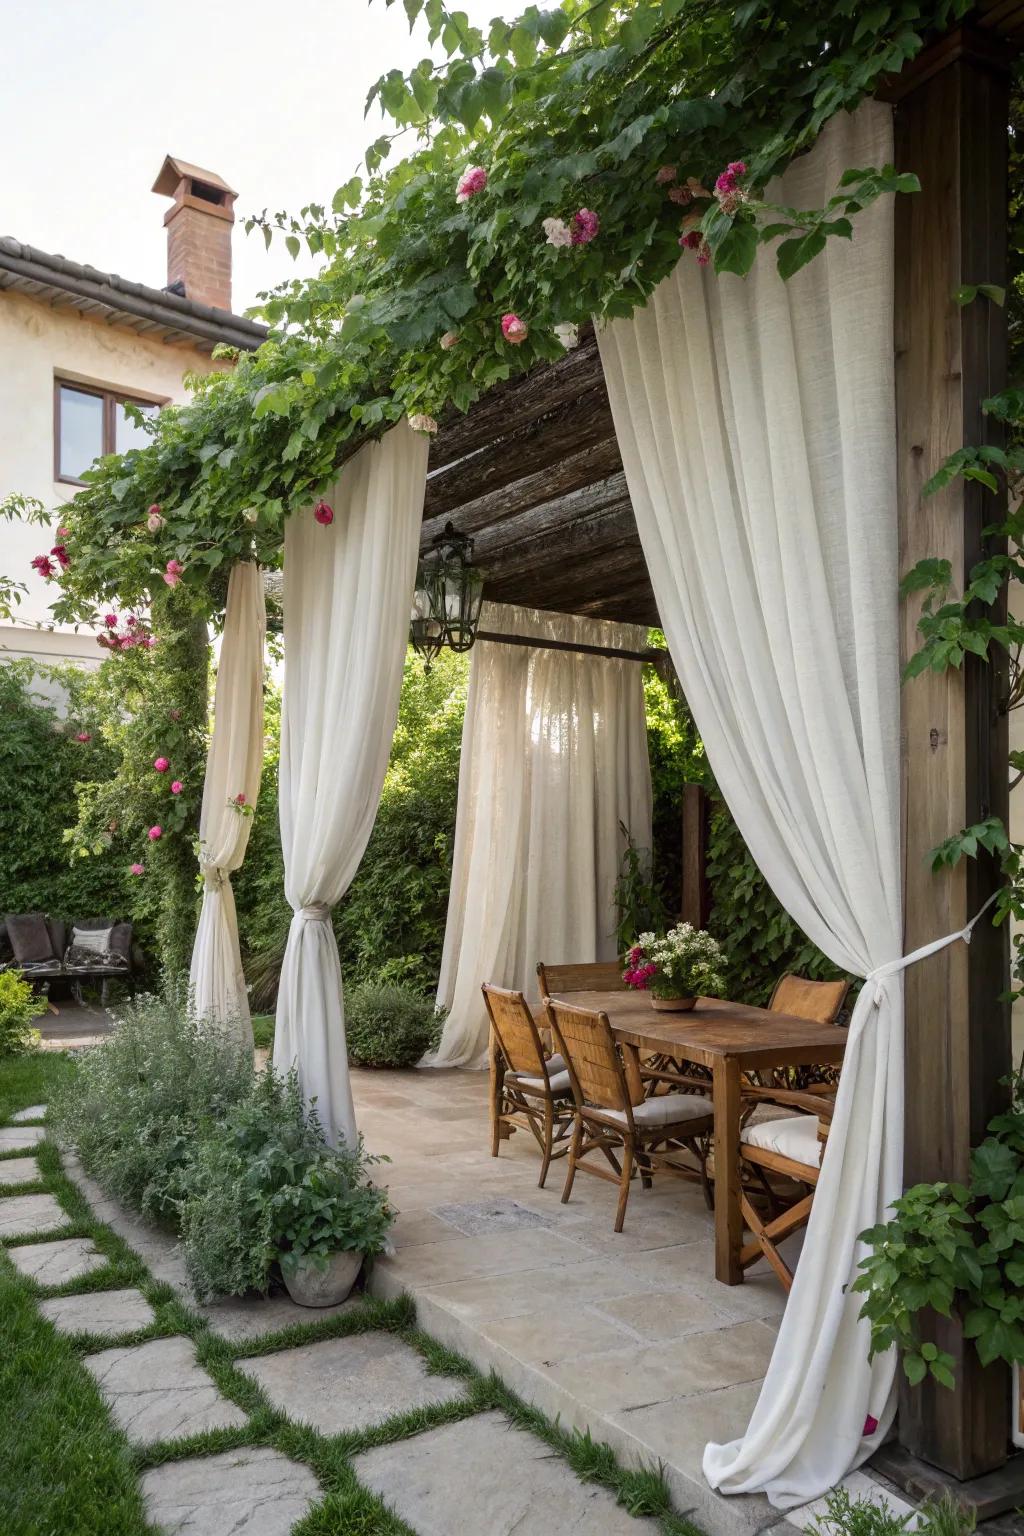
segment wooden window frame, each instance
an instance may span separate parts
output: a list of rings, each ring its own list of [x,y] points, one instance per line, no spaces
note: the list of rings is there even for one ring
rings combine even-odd
[[[53,465],[55,482],[83,487],[88,483],[82,479],[61,473],[61,389],[66,388],[100,399],[103,404],[100,457],[116,451],[116,409],[118,405],[154,406],[160,411],[168,402],[168,398],[146,397],[123,390],[85,382],[67,376],[55,375],[53,399]]]

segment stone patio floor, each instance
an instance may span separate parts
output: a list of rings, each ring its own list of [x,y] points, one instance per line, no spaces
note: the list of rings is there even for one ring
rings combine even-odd
[[[313,1313],[280,1296],[196,1306],[173,1238],[110,1202],[67,1153],[63,1164],[93,1209],[144,1261],[153,1279],[169,1284],[222,1342],[218,1380],[206,1370],[202,1328],[188,1336],[158,1298],[100,1273],[109,1262],[88,1237],[77,1236],[55,1195],[42,1192],[35,1154],[46,1106],[36,1104],[0,1133],[0,1237],[7,1259],[35,1286],[41,1312],[58,1331],[71,1336],[122,1434],[145,1457],[141,1485],[148,1518],[168,1536],[286,1536],[328,1497],[309,1461],[269,1445],[242,1444],[257,1408],[281,1415],[290,1435],[316,1432],[318,1445],[337,1446],[360,1487],[381,1498],[412,1536],[656,1536],[660,1522],[628,1515],[606,1488],[579,1480],[562,1454],[510,1418],[461,1376],[434,1371],[417,1336],[383,1332],[358,1300]],[[742,1432],[771,1349],[783,1297],[766,1274],[734,1290],[716,1285],[712,1270],[710,1220],[697,1189],[677,1182],[631,1196],[624,1234],[611,1232],[614,1190],[582,1176],[568,1206],[559,1203],[564,1165],[554,1164],[546,1191],[536,1189],[537,1155],[523,1133],[489,1157],[485,1080],[479,1074],[354,1074],[357,1115],[370,1147],[391,1157],[379,1171],[399,1207],[394,1256],[373,1266],[369,1289],[384,1300],[412,1294],[419,1326],[567,1428],[589,1429],[627,1464],[662,1466],[677,1508],[713,1536],[785,1526],[763,1498],[719,1499],[704,1485],[698,1469],[704,1442]],[[910,1514],[909,1507],[877,1481],[854,1473],[850,1489]],[[808,1526],[817,1508],[789,1515],[790,1526]]]

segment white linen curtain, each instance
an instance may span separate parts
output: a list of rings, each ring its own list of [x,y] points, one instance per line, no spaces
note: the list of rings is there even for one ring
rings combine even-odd
[[[624,846],[620,821],[643,849],[651,844],[651,788],[641,664],[621,659],[479,641],[474,648],[462,744],[452,879],[437,1002],[450,1011],[438,1050],[424,1065],[486,1067],[489,1031],[480,988],[486,980],[537,996],[535,964],[613,959],[616,955],[614,890]],[[637,650],[646,646],[645,628],[491,603],[483,605],[481,629],[573,643]]]
[[[280,982],[273,1061],[281,1073],[296,1065],[304,1097],[313,1100],[330,1143],[355,1145],[356,1131],[347,1060],[341,970],[330,910],[347,889],[359,865],[374,822],[396,722],[414,584],[426,478],[428,439],[401,421],[378,442],[363,447],[345,467],[328,499],[336,514],[330,526],[320,526],[309,510],[291,516],[286,527],[284,565],[284,639],[285,661],[279,794],[286,895],[293,911]]]
[[[893,346],[892,203],[888,198],[856,217],[853,243],[831,239],[826,252],[784,285],[767,250],[747,280],[713,276],[685,256],[643,309],[600,332],[601,354],[631,498],[669,647],[721,790],[758,865],[788,912],[838,966],[861,977],[902,954],[899,818],[899,703]],[[902,976],[866,984],[853,1013],[834,1119],[796,1279],[764,1386],[743,1440],[705,1449],[704,1470],[711,1485],[731,1493],[765,1490],[775,1506],[794,1507],[819,1495],[877,1447],[894,1413],[894,1356],[868,1361],[868,1328],[856,1320],[861,1299],[845,1289],[857,1273],[858,1233],[881,1218],[901,1188],[903,1083]],[[792,165],[769,195],[788,206],[820,207],[845,169],[892,160],[891,111],[871,101],[830,123],[812,152]]]
[[[230,574],[215,693],[214,716],[201,808],[199,861],[204,882],[203,899],[190,968],[190,988],[196,1013],[213,1019],[237,1035],[240,1044],[253,1046],[250,1012],[240,953],[235,905],[230,876],[243,862],[260,784],[263,755],[263,701],[265,602],[262,570],[252,561],[235,565]]]

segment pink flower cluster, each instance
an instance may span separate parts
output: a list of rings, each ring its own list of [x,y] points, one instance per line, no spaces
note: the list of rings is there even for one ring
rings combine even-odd
[[[746,163],[742,161],[729,162],[727,169],[718,176],[715,185],[715,194],[724,213],[731,215],[735,213],[740,204],[746,201],[746,195],[738,184],[739,179],[746,174],[747,168]]]
[[[629,987],[639,990],[647,990],[650,980],[657,971],[657,967],[655,963],[646,959],[642,946],[636,945],[628,953],[626,959],[627,963],[623,973],[623,979]]]
[[[586,208],[580,208],[573,217],[572,224],[572,244],[577,245],[589,243],[598,235],[600,228],[600,222],[597,214]]]
[[[115,613],[111,612],[104,616],[105,633],[97,636],[97,642],[101,647],[115,652],[126,651],[139,646],[150,650],[155,644],[155,638],[136,615],[131,613],[124,617],[124,629],[119,628],[120,621]]]
[[[45,555],[40,555],[33,558],[31,562],[31,567],[42,577],[47,580],[52,579],[56,574],[56,569],[50,557]]]
[[[694,228],[687,231],[679,237],[679,245],[685,249],[693,250],[696,254],[696,258],[699,265],[706,266],[710,260],[711,250],[705,237],[699,229]]]
[[[329,504],[322,500],[316,503],[313,513],[315,521],[322,526],[328,526],[334,521],[334,510]]]
[[[180,582],[185,569],[184,565],[176,559],[171,558],[166,564],[162,579],[173,590]]]
[[[528,324],[514,313],[507,313],[502,318],[501,325],[503,336],[510,344],[517,345],[522,343],[528,336]]]
[[[146,521],[146,525],[149,532],[155,534],[159,532],[165,525],[167,519],[162,515],[162,510],[159,504],[153,504],[149,507]]]
[[[459,179],[456,190],[456,199],[458,203],[465,203],[472,197],[485,189],[488,181],[488,174],[485,168],[480,166],[469,166]]]

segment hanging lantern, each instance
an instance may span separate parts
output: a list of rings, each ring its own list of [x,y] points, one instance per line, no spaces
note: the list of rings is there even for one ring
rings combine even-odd
[[[472,539],[458,532],[450,521],[433,542],[433,549],[420,560],[410,628],[411,644],[424,657],[427,667],[445,645],[457,652],[469,651],[474,643],[483,597],[483,574],[471,563]]]

